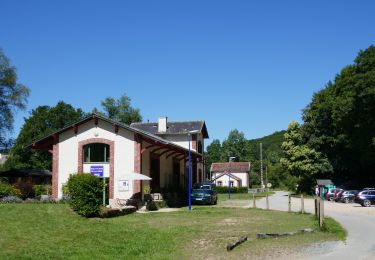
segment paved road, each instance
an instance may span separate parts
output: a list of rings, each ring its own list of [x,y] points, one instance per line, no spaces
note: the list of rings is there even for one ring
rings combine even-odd
[[[325,202],[325,215],[332,217],[341,223],[344,228],[348,231],[348,236],[346,242],[330,243],[313,247],[309,250],[307,252],[303,259],[343,259],[347,260],[356,259],[375,259],[375,208],[374,206],[367,208],[362,207],[358,204],[349,204],[329,202]],[[270,209],[286,211],[288,210],[288,204],[287,193],[280,191],[269,197],[269,203]],[[310,213],[314,213],[314,199],[305,199],[305,210]],[[301,204],[300,199],[292,198],[292,211],[300,211]],[[262,208],[266,208],[266,199],[257,200],[257,207]],[[245,207],[252,207],[252,202],[246,205],[242,205]]]

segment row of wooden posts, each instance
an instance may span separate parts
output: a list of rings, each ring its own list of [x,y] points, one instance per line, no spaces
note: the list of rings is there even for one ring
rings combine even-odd
[[[324,222],[324,200],[319,197],[315,197],[314,199],[315,205],[315,216],[317,217],[319,224],[320,228],[323,228]],[[299,211],[303,214],[305,213],[304,202],[304,197],[302,193],[301,195],[301,211]],[[288,212],[291,212],[291,196],[292,195],[288,194]],[[266,209],[269,210],[269,197],[267,193],[266,198]],[[254,193],[253,196],[253,208],[256,208],[256,197]]]

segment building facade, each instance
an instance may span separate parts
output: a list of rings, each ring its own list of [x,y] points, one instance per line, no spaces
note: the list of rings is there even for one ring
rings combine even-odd
[[[249,187],[250,183],[249,182],[250,162],[230,162],[226,163],[213,163],[210,170],[211,180],[218,186],[245,187]]]
[[[167,121],[167,117],[161,117],[156,125],[156,130],[152,127],[152,131],[145,128],[152,123],[140,123],[129,126],[115,121],[98,114],[92,114],[84,119],[68,126],[52,134],[34,142],[31,147],[35,149],[44,149],[49,151],[53,157],[52,178],[52,198],[61,199],[63,195],[63,188],[71,174],[86,173],[94,174],[100,177],[108,178],[108,193],[109,199],[127,199],[141,194],[143,190],[142,184],[151,187],[151,192],[156,193],[168,188],[181,189],[187,187],[187,176],[189,147],[190,143],[192,177],[193,181],[203,181],[203,175],[199,172],[204,172],[203,162],[204,158],[203,149],[203,140],[209,136],[204,121],[198,121],[183,131],[178,132],[172,131],[173,127]],[[131,176],[135,172],[151,177],[152,181],[145,181],[133,180]],[[187,122],[174,122],[178,126],[184,126]],[[198,139],[202,148],[198,152]],[[165,127],[171,131],[164,131]]]

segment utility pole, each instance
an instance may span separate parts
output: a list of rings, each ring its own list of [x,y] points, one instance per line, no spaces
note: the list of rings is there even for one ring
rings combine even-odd
[[[266,179],[266,184],[265,184],[267,187],[267,193],[269,191],[268,182],[268,166],[266,166],[266,176],[265,181]]]
[[[264,187],[263,174],[263,163],[262,148],[262,143],[260,143],[260,160],[261,166],[260,170],[261,174],[261,188],[263,191]]]

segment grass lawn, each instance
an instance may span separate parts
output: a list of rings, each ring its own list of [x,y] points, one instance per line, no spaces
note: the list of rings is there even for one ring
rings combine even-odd
[[[332,232],[319,232],[276,239],[256,240],[256,233],[265,232],[278,232],[295,231],[299,229],[311,227],[317,230],[316,222],[311,215],[252,209],[229,209],[201,206],[194,206],[193,212],[188,212],[184,209],[178,212],[141,214],[137,213],[126,216],[108,219],[85,219],[72,212],[67,204],[0,204],[0,259],[110,259],[197,259],[209,258],[218,259],[223,258],[238,259],[249,258],[253,259],[290,252],[299,247],[318,241],[340,239],[340,227],[331,219]],[[248,235],[249,240],[231,252],[226,252],[226,245],[244,235]]]

